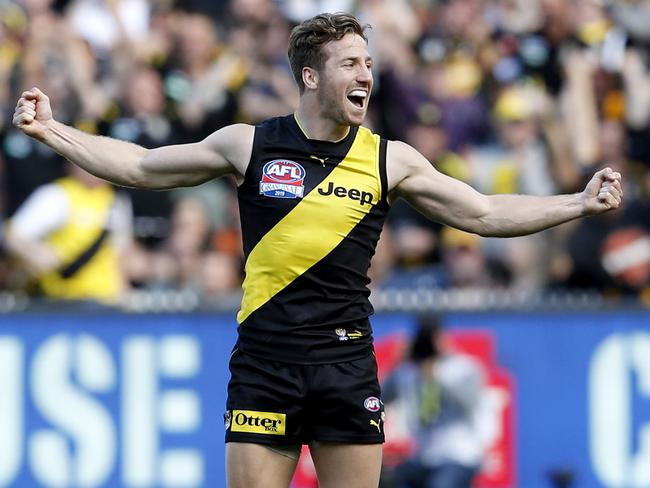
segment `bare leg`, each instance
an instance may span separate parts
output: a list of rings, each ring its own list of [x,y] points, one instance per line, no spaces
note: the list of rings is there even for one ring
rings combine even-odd
[[[294,473],[297,464],[296,460],[273,451],[259,444],[230,442],[226,446],[226,460],[227,482],[228,488],[288,488]]]
[[[377,488],[379,483],[382,454],[382,444],[332,444],[322,443],[310,449],[318,477],[320,488]]]

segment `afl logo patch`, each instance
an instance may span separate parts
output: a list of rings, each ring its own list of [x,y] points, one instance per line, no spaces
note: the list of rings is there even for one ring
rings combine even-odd
[[[381,401],[376,397],[372,396],[365,399],[364,404],[365,409],[366,409],[371,412],[376,412],[380,410],[381,408]]]
[[[304,195],[304,180],[306,173],[303,167],[299,164],[293,161],[284,159],[277,159],[268,162],[263,166],[262,177],[260,184],[260,193],[268,197],[281,198],[302,198]]]

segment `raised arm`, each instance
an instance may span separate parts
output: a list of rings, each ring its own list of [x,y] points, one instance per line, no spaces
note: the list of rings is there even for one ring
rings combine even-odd
[[[390,142],[388,146],[387,159],[388,182],[392,197],[402,197],[429,218],[447,225],[484,236],[509,237],[534,233],[579,217],[602,213],[619,207],[623,193],[621,187],[621,175],[608,168],[601,170],[594,175],[582,193],[541,197],[526,195],[483,195],[464,183],[440,173],[419,153],[409,145],[399,142]]]
[[[53,117],[48,97],[36,87],[22,93],[17,103],[12,123],[26,134],[46,144],[70,161],[99,177],[119,185],[144,188],[159,189],[196,185],[208,180],[227,174],[235,174],[238,178],[244,176],[252,148],[254,127],[242,124],[232,125],[219,130],[200,142],[149,149],[127,142],[101,136],[91,135],[56,121]]]

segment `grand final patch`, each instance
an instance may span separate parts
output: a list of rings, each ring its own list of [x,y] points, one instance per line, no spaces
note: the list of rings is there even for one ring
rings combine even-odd
[[[304,194],[304,180],[306,173],[303,167],[299,164],[293,161],[284,159],[277,159],[268,162],[263,166],[262,178],[260,182],[260,193],[268,197],[281,198],[302,198]]]

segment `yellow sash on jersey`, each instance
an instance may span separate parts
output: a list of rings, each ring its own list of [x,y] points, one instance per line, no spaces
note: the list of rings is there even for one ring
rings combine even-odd
[[[379,152],[380,138],[367,129],[360,127],[351,148],[346,156],[328,176],[307,195],[257,243],[249,255],[245,265],[246,276],[243,285],[244,294],[241,309],[237,316],[238,323],[242,323],[247,317],[335,249],[381,199],[381,180],[379,174]]]

